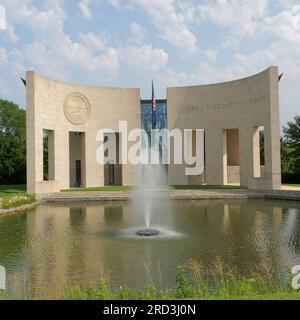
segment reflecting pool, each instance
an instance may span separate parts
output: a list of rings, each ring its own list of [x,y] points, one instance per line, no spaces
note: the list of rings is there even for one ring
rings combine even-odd
[[[139,288],[150,282],[165,288],[174,286],[177,266],[193,260],[199,262],[204,268],[209,266],[218,258],[226,265],[236,268],[245,275],[252,266],[263,264],[278,272],[278,282],[287,279],[291,266],[300,263],[300,203],[290,202],[259,200],[175,200],[167,205],[162,201],[157,201],[151,220],[151,227],[160,231],[156,237],[138,237],[135,232],[144,227],[144,217],[137,209],[132,207],[130,202],[107,202],[95,203],[42,205],[33,210],[19,214],[0,218],[0,264],[6,268],[8,287],[18,286],[44,292],[59,290],[59,286],[95,282],[103,275],[108,276],[113,287],[124,285],[135,288]]]

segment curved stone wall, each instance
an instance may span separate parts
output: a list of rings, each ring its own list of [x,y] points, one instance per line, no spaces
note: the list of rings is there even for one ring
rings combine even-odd
[[[279,100],[278,93],[278,67],[271,67],[257,75],[234,81],[208,85],[167,88],[168,128],[191,129],[205,129],[205,178],[207,184],[216,185],[226,184],[239,175],[241,185],[253,189],[270,189],[279,188],[281,183],[280,160]],[[83,159],[84,163],[84,186],[93,187],[104,185],[105,175],[103,166],[96,162],[96,150],[98,146],[96,136],[99,129],[109,128],[118,133],[120,120],[127,120],[129,131],[141,126],[140,103],[140,88],[104,88],[64,83],[47,79],[31,71],[27,71],[27,190],[32,193],[47,193],[70,188],[70,132],[79,132],[84,133]],[[51,181],[43,181],[43,130],[51,130],[53,137],[51,147],[54,155]],[[203,182],[204,177],[189,177],[185,175],[185,164],[181,165],[169,165],[168,172],[169,184],[195,184]],[[265,166],[259,170],[258,127],[265,126]],[[134,169],[131,164],[122,165],[122,185],[135,185]],[[228,149],[233,150],[230,160],[227,154]],[[231,161],[232,168],[228,169],[227,161]],[[260,177],[255,173],[260,172]],[[238,146],[238,152],[234,149]],[[231,137],[231,142],[227,141]]]
[[[84,152],[85,158],[85,186],[92,187],[104,185],[104,167],[96,162],[96,150],[99,143],[96,142],[96,135],[99,129],[110,128],[118,132],[119,120],[127,120],[129,130],[140,127],[140,89],[134,88],[130,89],[124,88],[104,88],[71,84],[50,80],[41,76],[34,72],[28,70],[27,75],[27,190],[32,193],[41,193],[58,191],[70,187],[69,142],[69,132],[83,132],[85,136],[85,148]],[[43,129],[54,130],[54,179],[50,181],[43,181]],[[134,174],[132,165],[123,165],[123,185],[130,185],[134,183]]]
[[[227,167],[226,162],[226,139],[225,130],[238,129],[240,170],[240,182],[242,186],[257,189],[270,189],[279,188],[281,183],[280,154],[279,98],[278,93],[278,67],[271,67],[266,70],[253,76],[238,80],[216,84],[184,87],[167,88],[168,116],[168,129],[176,128],[205,129],[205,147],[206,179],[208,184],[217,185],[226,184]],[[255,128],[264,126],[265,138],[265,167],[260,178],[254,176],[254,172],[257,168],[257,150],[258,136]],[[184,175],[184,167],[169,166],[169,183],[174,184],[188,184],[188,177]]]

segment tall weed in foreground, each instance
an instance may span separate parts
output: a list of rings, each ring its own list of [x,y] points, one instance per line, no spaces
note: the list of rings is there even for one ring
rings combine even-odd
[[[170,288],[164,287],[163,278],[163,274],[159,274],[156,286],[155,283],[155,278],[151,276],[150,267],[146,265],[145,270],[148,282],[145,286],[139,289],[135,288],[130,288],[125,285],[115,288],[112,287],[109,274],[107,273],[102,274],[99,280],[95,283],[67,286],[67,282],[58,281],[59,289],[51,294],[45,290],[38,292],[33,291],[22,279],[16,279],[15,286],[8,291],[0,292],[0,299],[48,299],[83,300],[112,300],[116,299],[129,300],[175,299],[300,299],[300,290],[294,290],[291,286],[291,274],[286,282],[279,284],[278,279],[278,274],[267,265],[258,265],[243,274],[236,268],[224,265],[218,257],[211,265],[205,265],[198,261],[190,261],[177,267],[174,286]]]

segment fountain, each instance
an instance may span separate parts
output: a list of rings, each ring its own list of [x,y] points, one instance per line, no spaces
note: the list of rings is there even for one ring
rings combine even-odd
[[[149,197],[147,202],[146,202],[144,214],[145,214],[145,225],[146,229],[138,230],[136,233],[136,235],[143,236],[154,236],[159,234],[160,232],[160,231],[152,229],[150,229],[151,213],[151,204],[150,197]]]
[[[159,230],[151,229],[141,229],[143,230],[138,230],[136,233],[136,235],[148,237],[146,236],[155,236],[159,234],[160,232]]]
[[[154,202],[155,203],[162,198],[158,199],[159,191],[158,192],[159,187],[166,183],[166,172],[160,161],[164,158],[163,151],[161,155],[159,150],[166,150],[163,136],[160,137],[160,131],[157,124],[156,107],[156,102],[154,90],[154,83],[152,79],[152,122],[150,128],[148,120],[144,129],[151,129],[150,137],[147,132],[148,131],[142,130],[140,155],[139,178],[138,180],[140,188],[136,190],[137,195],[136,200],[142,204],[145,222],[145,228],[140,230],[136,231],[135,235],[146,237],[159,235],[160,231],[150,227]]]
[[[159,195],[158,188],[164,184],[166,180],[166,173],[162,164],[147,164],[139,166],[138,171],[139,175],[138,179],[139,181],[139,186],[136,190],[136,195],[135,199],[142,209],[144,215],[145,227],[146,228],[136,231],[136,235],[144,237],[156,236],[160,234],[159,230],[151,228],[151,220],[153,209],[154,211],[153,205],[160,199]],[[159,151],[151,148],[147,150],[141,151],[142,163],[147,163],[146,158],[151,156],[151,159],[159,160]]]

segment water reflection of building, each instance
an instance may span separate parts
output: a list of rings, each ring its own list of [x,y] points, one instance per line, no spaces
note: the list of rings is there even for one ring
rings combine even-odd
[[[239,210],[240,222],[237,221],[236,213],[230,204],[224,204],[224,224],[227,235],[235,237],[231,239],[232,251],[232,255],[237,258],[236,264],[245,263],[248,267],[256,265],[263,267],[267,271],[269,267],[270,272],[276,273],[281,277],[287,278],[288,274],[287,270],[293,264],[291,260],[295,260],[295,228],[297,228],[297,215],[293,209],[285,208],[282,204],[260,201],[249,201],[245,204],[242,204]]]
[[[12,253],[17,257],[18,270],[26,270],[27,276],[33,287],[49,291],[64,283],[75,283],[95,281],[104,273],[110,274],[113,285],[127,284],[131,286],[140,286],[149,280],[145,266],[148,265],[154,281],[160,285],[159,263],[165,286],[175,280],[176,267],[193,259],[197,260],[204,266],[210,266],[218,256],[227,266],[250,267],[256,264],[268,266],[287,275],[285,266],[299,254],[299,210],[283,204],[266,201],[219,201],[183,201],[175,202],[170,213],[172,219],[165,219],[161,226],[177,232],[182,236],[160,240],[137,240],[123,236],[122,231],[132,232],[132,228],[144,224],[143,215],[126,202],[92,204],[67,207],[61,205],[37,207],[36,213],[25,215],[26,219],[19,223],[21,237],[16,238],[16,252]],[[157,217],[165,215],[165,211],[157,205]],[[21,248],[20,243],[26,244]],[[26,238],[25,243],[22,238]]]
[[[115,206],[109,205],[104,207],[104,216],[105,220],[108,225],[113,224],[119,223],[122,221],[123,211],[123,207],[121,206]]]

